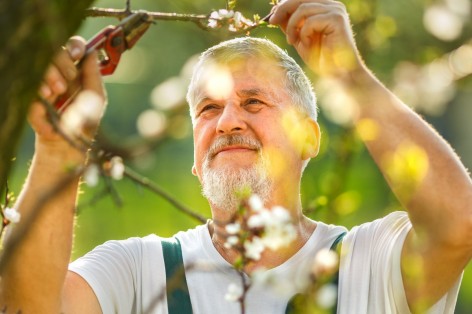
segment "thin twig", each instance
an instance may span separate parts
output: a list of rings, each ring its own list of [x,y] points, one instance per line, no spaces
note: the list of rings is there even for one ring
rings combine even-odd
[[[120,195],[116,189],[113,185],[113,183],[112,179],[108,176],[104,175],[104,180],[106,188],[106,189],[111,196],[112,199],[117,207],[122,207],[123,205],[123,201]]]
[[[93,196],[86,202],[82,204],[77,205],[77,207],[76,211],[79,216],[83,209],[84,208],[91,207],[93,206],[99,201],[109,195],[109,189],[106,187],[105,187],[98,192],[93,194]]]
[[[207,15],[199,14],[187,14],[171,13],[155,12],[151,12],[145,11],[153,20],[159,20],[182,21],[188,21],[196,23],[200,23],[203,21],[207,21],[209,17]],[[122,19],[126,17],[131,14],[144,11],[140,10],[138,11],[134,10],[128,11],[125,9],[101,8],[93,7],[86,10],[85,13],[87,17],[111,17],[115,18]]]
[[[131,5],[130,0],[126,0],[126,9],[125,7],[126,12],[129,12],[127,13],[131,12]]]
[[[218,27],[209,27],[209,21],[212,20],[219,21],[224,25],[229,23],[226,18],[215,18],[210,15],[198,14],[184,14],[174,13],[154,12],[144,11],[142,10],[136,11],[124,9],[102,8],[94,7],[93,8],[87,9],[85,13],[87,17],[113,17],[120,20],[131,14],[139,12],[144,12],[148,15],[150,19],[155,21],[159,20],[170,21],[180,21],[191,22],[195,24],[200,28],[207,31],[212,31],[222,29]],[[251,24],[246,24],[238,29],[230,31],[233,34],[244,34],[262,25],[266,25],[272,13],[270,13],[261,19],[252,21],[248,20]]]
[[[202,223],[206,223],[207,219],[180,203],[173,197],[146,178],[140,176],[127,168],[125,175],[133,181],[138,183],[159,195],[165,199],[179,210]],[[51,123],[55,131],[59,134],[73,147],[81,151],[85,151],[93,144],[85,139],[78,137],[79,141],[83,143],[84,147],[80,145],[61,130],[59,123],[59,116],[52,105],[48,101],[43,98],[40,98],[41,103],[45,106]],[[114,188],[112,187],[110,182],[106,182],[108,190],[112,196],[113,199],[120,207],[122,203],[121,199]],[[90,153],[90,160],[99,163],[103,160],[96,154]],[[100,150],[100,146],[96,142],[94,151]]]
[[[175,208],[189,216],[197,220],[201,223],[206,223],[207,219],[179,202],[169,194],[163,190],[154,183],[148,179],[137,174],[128,168],[127,167],[123,175],[128,178],[142,186],[143,186],[157,194],[166,200],[175,207]]]
[[[55,132],[59,134],[65,140],[74,148],[81,152],[87,152],[89,146],[90,148],[91,143],[85,139],[80,137],[76,138],[84,145],[81,145],[75,141],[70,137],[61,129],[59,124],[60,118],[58,113],[50,102],[44,98],[39,96],[39,102],[46,108],[48,118]]]

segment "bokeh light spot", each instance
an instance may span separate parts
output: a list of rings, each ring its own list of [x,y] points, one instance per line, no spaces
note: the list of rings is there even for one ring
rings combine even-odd
[[[152,137],[156,137],[162,134],[166,127],[167,123],[166,118],[163,114],[151,109],[150,109],[141,113],[137,120],[137,127],[139,134],[143,136],[148,138]]]

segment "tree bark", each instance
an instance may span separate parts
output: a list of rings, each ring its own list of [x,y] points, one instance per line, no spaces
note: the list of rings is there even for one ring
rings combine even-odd
[[[0,5],[0,141],[0,193],[3,194],[10,171],[12,160],[15,156],[19,140],[23,131],[29,106],[37,94],[37,90],[46,69],[54,54],[79,27],[85,16],[85,9],[90,6],[93,0],[72,1],[52,0],[23,0],[19,1],[1,0]]]

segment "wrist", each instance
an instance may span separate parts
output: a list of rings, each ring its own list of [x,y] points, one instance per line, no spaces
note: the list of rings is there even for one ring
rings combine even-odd
[[[340,79],[345,88],[352,91],[361,92],[367,90],[371,88],[379,83],[379,82],[375,75],[362,63],[357,67],[348,72]]]
[[[35,143],[35,159],[40,162],[49,164],[60,169],[70,169],[71,167],[84,165],[86,161],[87,157],[87,151],[82,150],[78,148],[72,146],[71,144],[64,141],[42,141],[37,139]]]

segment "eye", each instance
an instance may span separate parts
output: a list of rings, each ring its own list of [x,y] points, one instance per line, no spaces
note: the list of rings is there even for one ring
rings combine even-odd
[[[251,104],[260,104],[264,103],[260,100],[255,98],[251,98],[246,100],[246,104],[250,105]]]
[[[207,104],[209,105],[205,105],[201,110],[201,112],[207,111],[209,110],[216,109],[217,107],[217,105],[213,104]]]
[[[208,114],[218,109],[220,107],[216,104],[214,104],[210,103],[203,106],[198,113],[197,117],[203,114]]]
[[[259,99],[255,98],[248,98],[244,103],[244,105],[243,105],[247,111],[255,113],[260,111],[265,105],[265,103]]]

